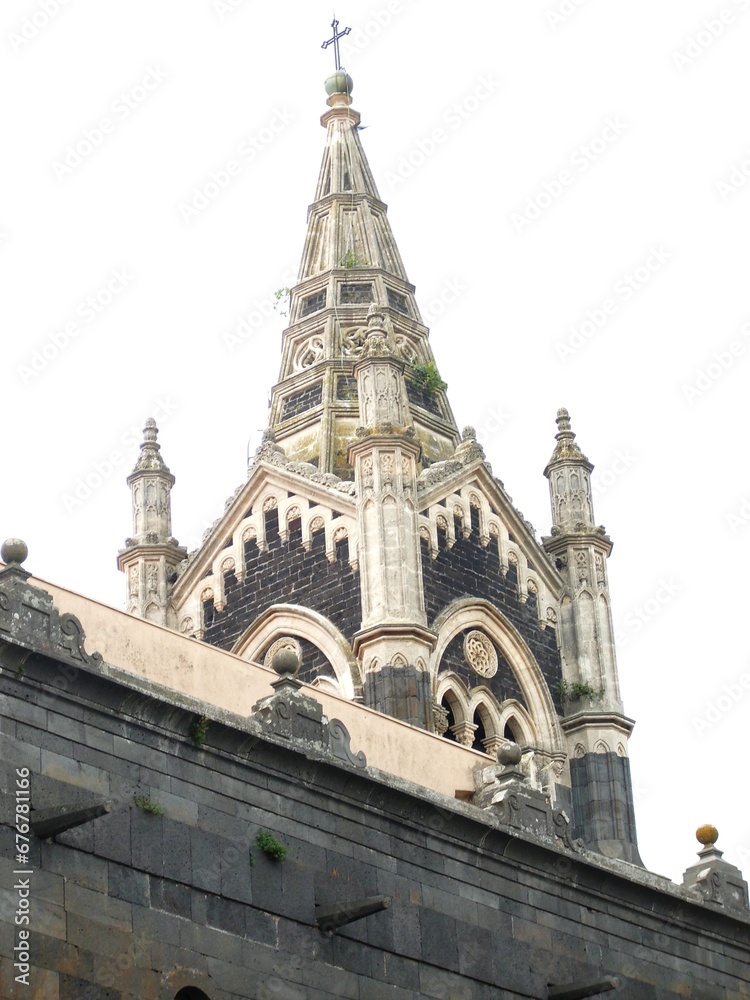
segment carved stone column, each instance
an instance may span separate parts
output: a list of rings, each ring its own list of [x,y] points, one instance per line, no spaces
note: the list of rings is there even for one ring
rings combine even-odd
[[[430,730],[434,726],[428,662],[436,637],[426,628],[416,494],[416,470],[420,452],[411,422],[403,375],[404,364],[391,351],[384,313],[373,304],[368,315],[368,329],[362,358],[354,369],[358,384],[361,426],[356,441],[348,449],[348,459],[355,471],[359,533],[359,559],[362,607],[362,630],[355,638],[355,651],[363,663],[366,704]]]

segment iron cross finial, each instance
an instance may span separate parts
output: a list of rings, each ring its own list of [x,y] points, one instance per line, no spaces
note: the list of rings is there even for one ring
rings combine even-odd
[[[332,43],[334,47],[335,63],[336,70],[341,70],[339,47],[339,39],[349,34],[352,28],[347,27],[340,32],[337,31],[339,22],[334,16],[332,23],[333,37],[323,43],[321,47],[326,50]]]

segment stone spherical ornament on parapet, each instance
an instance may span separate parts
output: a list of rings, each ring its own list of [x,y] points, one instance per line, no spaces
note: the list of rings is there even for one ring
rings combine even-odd
[[[712,848],[718,839],[719,833],[716,827],[710,824],[704,824],[696,830],[696,839],[702,844],[704,848]]]
[[[497,757],[499,763],[505,766],[516,767],[521,762],[522,756],[522,751],[518,744],[512,742],[498,748]]]
[[[271,660],[271,667],[278,676],[278,680],[272,681],[271,686],[277,695],[283,692],[297,692],[303,687],[303,683],[297,677],[301,664],[300,656],[294,648],[284,647],[275,652]]]
[[[19,566],[25,561],[28,556],[28,547],[22,539],[16,538],[10,538],[5,540],[0,548],[0,556],[5,563],[9,565]]]
[[[5,564],[4,569],[0,570],[0,575],[26,580],[32,575],[21,566],[28,556],[28,546],[21,538],[7,538],[0,547],[0,557]]]
[[[298,655],[294,649],[290,648],[283,648],[276,652],[273,657],[271,665],[273,670],[283,678],[290,678],[295,677],[299,670],[300,666],[300,661]]]

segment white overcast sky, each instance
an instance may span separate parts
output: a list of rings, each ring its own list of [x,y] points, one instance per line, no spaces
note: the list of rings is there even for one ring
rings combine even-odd
[[[750,311],[748,292],[750,0],[506,0],[502,3],[435,0],[350,0],[336,15],[354,30],[342,49],[364,125],[362,138],[409,275],[432,330],[432,344],[459,425],[474,424],[495,471],[540,535],[550,530],[545,466],[553,447],[557,407],[569,407],[580,445],[596,466],[596,516],[614,538],[610,575],[625,709],[637,722],[631,748],[641,850],[647,866],[676,878],[695,860],[694,829],[702,821],[717,824],[726,856],[750,873],[750,830],[744,765],[750,709],[746,566],[750,547],[750,476],[747,441]],[[224,337],[296,274],[323,147],[324,80],[331,68],[329,3],[244,0],[67,0],[4,0],[0,14],[2,109],[0,255],[5,467],[0,534],[25,538],[33,573],[120,607],[125,593],[115,556],[132,529],[127,484],[144,418],[156,415],[165,458],[175,476],[173,523],[179,541],[193,548],[245,475],[246,457],[266,423],[268,394],[279,373],[281,319],[274,314],[231,351]],[[228,184],[196,214],[184,211],[213,173]],[[86,500],[74,502],[85,481],[95,484]]]

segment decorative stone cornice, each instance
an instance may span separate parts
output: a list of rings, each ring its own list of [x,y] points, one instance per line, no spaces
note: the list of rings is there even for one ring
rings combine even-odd
[[[600,712],[593,709],[589,711],[583,710],[567,716],[560,723],[565,734],[574,733],[587,728],[611,728],[621,732],[629,737],[635,726],[635,721],[620,713]]]
[[[437,639],[437,635],[432,629],[416,624],[406,624],[397,623],[391,624],[383,623],[372,627],[363,629],[354,635],[352,646],[355,655],[359,656],[362,649],[380,639],[387,638],[408,638],[425,645],[430,650],[434,649]]]

